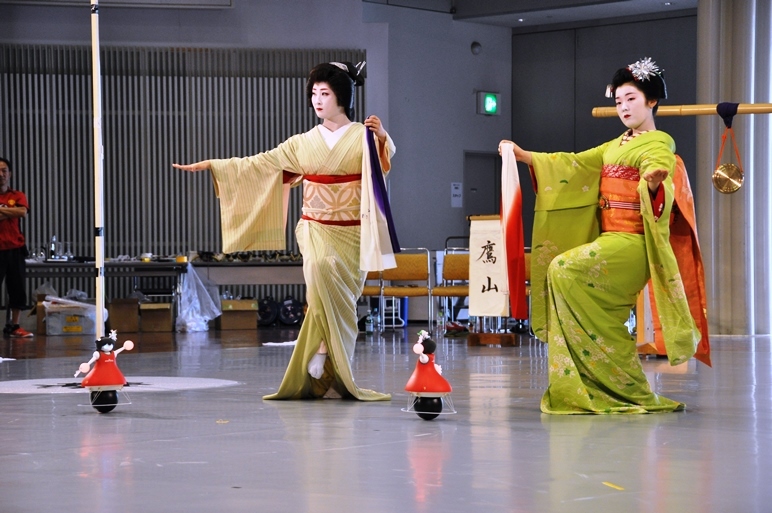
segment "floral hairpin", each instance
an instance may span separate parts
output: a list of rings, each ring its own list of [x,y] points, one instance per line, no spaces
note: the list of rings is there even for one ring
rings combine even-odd
[[[636,80],[648,80],[655,75],[661,75],[662,70],[648,56],[629,65],[628,68]]]
[[[662,98],[667,99],[667,92],[665,82],[662,76],[663,69],[660,69],[650,57],[646,57],[627,66],[627,68],[631,73],[636,81],[648,81],[655,75],[660,78],[662,85]],[[608,98],[613,98],[613,86],[609,83],[606,88],[605,96]]]

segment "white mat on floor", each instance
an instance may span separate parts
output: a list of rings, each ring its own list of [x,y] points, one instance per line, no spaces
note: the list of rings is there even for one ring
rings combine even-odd
[[[206,378],[174,377],[144,376],[125,376],[129,384],[123,390],[133,393],[144,392],[178,391],[233,386],[239,384],[235,381]],[[50,394],[73,393],[88,393],[87,389],[80,387],[82,378],[68,378],[22,380],[0,382],[0,394]]]
[[[262,344],[262,346],[294,346],[297,344],[297,340],[293,340],[295,341],[281,342],[267,342]]]

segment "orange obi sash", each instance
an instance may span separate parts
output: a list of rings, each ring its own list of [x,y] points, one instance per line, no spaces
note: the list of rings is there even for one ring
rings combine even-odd
[[[607,232],[613,231],[640,234],[644,234],[644,226],[643,219],[640,213],[640,197],[637,191],[640,178],[638,169],[630,166],[616,165],[604,165],[601,172],[600,189],[601,198],[599,202],[601,230]]]
[[[302,219],[314,221],[324,224],[342,226],[360,225],[361,186],[361,175],[356,173],[351,175],[304,175]]]

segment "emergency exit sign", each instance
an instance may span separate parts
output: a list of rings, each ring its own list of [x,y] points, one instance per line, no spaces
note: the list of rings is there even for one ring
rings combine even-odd
[[[477,94],[477,113],[485,115],[500,115],[500,93],[479,91]]]

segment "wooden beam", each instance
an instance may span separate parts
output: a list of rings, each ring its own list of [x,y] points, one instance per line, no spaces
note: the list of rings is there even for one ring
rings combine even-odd
[[[709,115],[717,115],[717,105],[713,104],[695,104],[692,105],[660,106],[657,111],[657,116],[686,116]],[[757,103],[753,104],[739,104],[737,114],[767,114],[772,113],[772,103]],[[597,118],[610,117],[617,117],[616,107],[595,107],[592,111],[592,116]]]

